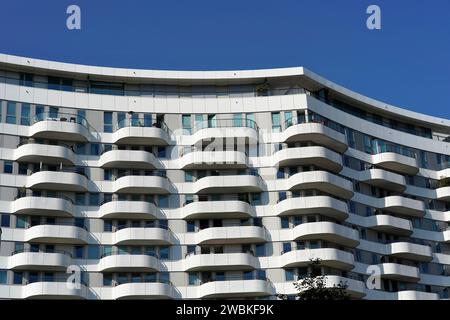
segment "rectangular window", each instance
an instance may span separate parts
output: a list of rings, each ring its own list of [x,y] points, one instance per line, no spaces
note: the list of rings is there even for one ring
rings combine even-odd
[[[187,221],[187,232],[195,232],[195,221]]]
[[[134,127],[140,126],[139,115],[138,113],[132,113],[131,116],[131,126],[135,126]]]
[[[8,214],[2,214],[1,217],[1,227],[5,227],[9,228],[10,226],[10,215]]]
[[[16,103],[14,102],[8,101],[7,106],[6,123],[11,124],[16,124]]]
[[[161,259],[169,259],[169,247],[161,247],[159,251],[160,260]]]
[[[38,105],[37,104],[35,114],[36,112],[35,120],[36,122],[44,120],[45,112],[45,107],[41,105]]]
[[[117,115],[117,128],[122,128],[126,126],[126,114],[123,112],[119,112]]]
[[[89,205],[92,206],[98,206],[99,204],[99,193],[90,193],[89,198]]]
[[[21,272],[14,272],[13,280],[13,284],[17,285],[21,285],[23,281],[23,273]]]
[[[110,169],[104,169],[104,180],[109,181],[113,180],[112,179],[112,170]]]
[[[246,126],[250,128],[256,129],[255,118],[254,114],[253,113],[250,113],[246,114]]]
[[[82,259],[84,256],[84,247],[82,246],[75,246],[74,253],[75,258],[78,259]]]
[[[159,207],[164,208],[168,208],[169,205],[168,196],[164,195],[159,195],[158,200]]]
[[[0,270],[0,284],[6,284],[7,282],[7,271],[5,270]]]
[[[51,119],[55,119],[58,118],[58,113],[59,111],[57,107],[49,107],[49,116]]]
[[[292,126],[292,112],[289,111],[284,113],[285,117],[285,128],[287,128],[291,126]]]
[[[255,253],[257,257],[260,257],[265,256],[265,245],[263,244],[257,244],[255,250],[256,248],[255,252],[256,251]]]
[[[16,221],[16,228],[25,228],[26,221],[24,216],[17,216]]]
[[[84,110],[77,110],[77,123],[82,125],[87,126],[86,119],[86,111]]]
[[[287,217],[282,217],[281,220],[281,228],[284,229],[288,229],[289,227],[289,218]]]
[[[88,259],[98,259],[99,257],[99,247],[96,245],[89,245],[88,248]]]
[[[112,286],[112,274],[103,274],[103,286]]]
[[[195,117],[195,127],[194,125],[195,130],[198,130],[202,128],[203,124],[203,115],[201,114],[196,114]]]
[[[284,242],[283,245],[283,251],[284,253],[289,252],[292,250],[291,243],[289,242]]]
[[[30,124],[30,105],[27,103],[22,103],[21,110],[21,119],[20,124],[23,125],[29,126]]]
[[[198,274],[196,273],[189,273],[189,285],[194,285],[198,284],[199,280]]]
[[[148,113],[145,113],[144,116],[144,127],[151,127],[152,125],[152,115]]]
[[[212,114],[208,115],[208,127],[211,128],[215,128],[216,126],[216,116],[215,114]]]
[[[286,199],[287,197],[287,196],[286,192],[279,192],[278,195],[279,195],[279,199],[278,201],[280,202]]]
[[[234,114],[233,117],[233,127],[242,127],[242,114],[237,113],[239,114]]]
[[[192,133],[191,122],[191,115],[182,115],[182,127],[183,131],[188,132],[186,133],[190,134]]]
[[[193,176],[191,171],[185,171],[185,182],[193,182]]]
[[[9,174],[13,173],[13,162],[11,161],[4,161],[4,173],[9,173]]]
[[[285,272],[285,281],[294,281],[294,271],[291,269],[286,269]]]
[[[60,78],[56,77],[52,77],[50,76],[49,75],[48,80],[47,88],[51,90],[60,90]]]
[[[104,132],[108,133],[112,133],[113,132],[112,119],[112,112],[104,112]]]
[[[279,132],[281,131],[280,118],[280,113],[278,112],[273,112],[272,114],[271,112],[272,126],[272,132]]]
[[[85,205],[85,194],[83,193],[76,193],[75,196],[75,204],[78,205]]]
[[[20,76],[20,85],[23,86],[33,87],[33,74],[25,73],[21,73]]]
[[[100,145],[96,143],[92,143],[91,146],[91,155],[97,155],[95,156],[99,155],[100,151]]]

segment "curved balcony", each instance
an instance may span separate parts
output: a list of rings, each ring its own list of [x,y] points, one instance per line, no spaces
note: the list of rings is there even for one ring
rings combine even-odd
[[[330,275],[326,275],[326,280],[325,287],[330,288],[338,285],[342,283],[347,285],[346,292],[351,298],[359,299],[366,295],[365,290],[365,286],[364,282],[357,280],[340,276]],[[276,283],[277,291],[283,294],[288,294],[293,295],[299,293],[292,282],[285,282],[281,283]]]
[[[35,252],[23,250],[19,250],[21,251],[16,251],[9,257],[8,262],[8,268],[15,270],[36,270],[61,271],[65,271],[72,261],[71,254],[67,252],[62,251],[52,252]]]
[[[75,164],[75,155],[73,151],[69,148],[65,146],[57,145],[52,145],[32,143],[27,143],[19,146],[14,151],[14,160],[20,162],[34,163],[38,163],[42,162],[48,164],[61,164],[70,166]]]
[[[401,235],[410,235],[413,231],[412,222],[409,220],[388,215],[375,215],[364,218],[367,220],[366,227],[382,232],[384,232]]]
[[[196,244],[235,244],[252,243],[267,242],[267,236],[266,229],[262,227],[256,226],[240,226],[213,227],[204,229],[195,234],[195,238]]]
[[[140,145],[145,145],[166,146],[170,144],[171,140],[169,130],[167,126],[164,122],[156,122],[151,126],[146,124],[138,119],[125,119],[118,123],[112,135],[112,139],[113,143],[117,144]]]
[[[247,155],[243,152],[239,151],[190,151],[186,152],[183,152],[179,160],[179,167],[182,169],[187,169],[191,170],[196,169],[244,169],[248,167],[248,159]]]
[[[404,176],[381,169],[369,169],[364,171],[359,172],[359,176],[358,180],[359,180],[373,186],[379,187],[388,190],[403,192],[406,188],[406,184]]]
[[[74,216],[74,206],[70,198],[48,197],[43,197],[25,196],[27,197],[17,198],[11,205],[11,212],[16,214],[29,215],[59,216],[62,217],[70,217]]]
[[[274,294],[274,288],[268,280],[251,279],[249,280],[234,280],[212,281],[201,284],[197,289],[197,298],[231,298],[260,297],[269,296]]]
[[[418,200],[408,198],[400,196],[389,196],[384,198],[379,199],[379,208],[383,209],[390,212],[417,217],[423,217],[425,213],[425,206],[423,202]]]
[[[439,295],[436,293],[427,292],[412,290],[406,290],[395,292],[391,292],[376,290],[369,290],[367,295],[368,299],[373,300],[439,300]]]
[[[382,278],[404,281],[415,282],[419,281],[420,277],[418,268],[410,266],[394,263],[384,263],[377,265],[380,269]]]
[[[317,249],[311,249],[295,250],[283,253],[281,256],[282,268],[302,267],[306,267],[311,263],[311,259],[320,259],[321,265],[333,268],[344,270],[350,270],[354,268],[354,257],[351,253],[337,249],[331,248],[321,248]]]
[[[77,115],[61,113],[56,115],[49,113],[39,113],[33,119],[33,123],[29,128],[29,137],[56,140],[71,141],[84,142],[88,141],[91,135],[90,132],[90,127],[86,120]]]
[[[316,189],[324,192],[330,194],[346,199],[350,199],[353,195],[353,187],[352,183],[348,180],[341,177],[335,175],[326,171],[310,171],[306,172],[301,172],[293,175],[288,178],[287,183],[287,190],[295,190]]]
[[[161,268],[161,264],[158,258],[153,255],[135,254],[110,254],[112,255],[103,256],[98,263],[98,271],[103,272],[159,272]]]
[[[120,168],[143,169],[158,169],[162,168],[162,165],[158,159],[150,152],[142,150],[111,150],[106,152],[101,155],[98,162],[98,166],[104,168]]]
[[[112,187],[114,193],[128,193],[151,194],[167,194],[171,193],[171,186],[168,179],[164,176],[143,176],[127,175],[119,178],[113,181],[113,189]]]
[[[406,242],[394,242],[396,243],[385,244],[387,253],[391,256],[409,260],[418,261],[425,261],[429,262],[433,259],[432,254],[432,249],[428,246],[422,245]]]
[[[241,193],[246,192],[260,192],[265,189],[265,185],[263,181],[260,176],[249,174],[243,175],[234,175],[214,176],[210,176],[204,177],[194,182],[193,187],[193,193],[224,193],[237,192]]]
[[[319,146],[312,146],[308,147],[299,147],[283,149],[276,152],[273,156],[273,166],[276,167],[295,166],[310,165],[314,165],[328,170],[332,172],[337,173],[341,171],[343,167],[342,164],[342,156],[339,154],[326,148]]]
[[[163,215],[159,209],[152,203],[145,201],[134,201],[121,200],[117,201],[112,201],[104,203],[99,207],[98,213],[100,218],[104,218],[113,219],[117,218],[130,219],[162,219]]]
[[[345,220],[348,216],[348,207],[346,203],[340,200],[327,196],[314,196],[310,197],[302,197],[288,198],[278,203],[275,207],[276,214],[280,216],[293,215],[320,214],[339,220]]]
[[[193,133],[191,136],[191,145],[193,145],[200,141],[204,140],[219,139],[236,138],[245,140],[245,144],[251,142],[255,143],[258,141],[259,129],[255,121],[254,120],[241,118],[243,119],[217,119],[209,120],[197,123],[194,128]]]
[[[258,260],[252,254],[248,253],[231,253],[209,254],[192,253],[187,255],[183,261],[184,271],[202,271],[225,270],[229,271],[236,270],[251,270],[257,268],[259,264]]]
[[[173,299],[176,295],[174,287],[170,283],[156,282],[146,282],[142,283],[126,283],[120,284],[113,288],[112,289],[112,298],[115,299]]]
[[[204,201],[192,202],[186,205],[181,209],[181,213],[182,219],[194,219],[215,218],[219,219],[230,218],[245,218],[254,217],[256,213],[254,207],[248,203],[243,201],[237,200],[229,200],[225,201]]]
[[[437,200],[446,201],[450,201],[450,186],[446,186],[448,187],[444,187],[438,188],[435,190],[436,194],[436,198]]]
[[[315,222],[311,223],[300,224],[292,229],[292,240],[315,240],[320,239],[339,244],[349,247],[356,247],[359,243],[359,236],[357,231],[348,227],[343,226],[335,223],[329,222]]]
[[[36,225],[38,226],[33,226],[25,230],[24,242],[29,242],[54,243],[65,244],[87,244],[89,235],[87,231],[83,228],[73,225]]]
[[[27,177],[26,188],[38,189],[42,189],[62,191],[85,192],[88,190],[88,181],[87,177],[81,174],[73,172],[55,171],[40,171],[34,173]]]
[[[87,299],[88,295],[88,289],[85,285],[81,284],[78,289],[74,284],[67,283],[66,281],[50,282],[41,281],[28,284],[22,287],[22,292],[21,299],[26,299]]]
[[[161,227],[151,227],[147,228],[139,227],[125,227],[113,233],[113,244],[128,245],[170,245],[173,241],[172,236],[169,230]]]
[[[319,145],[324,146],[340,153],[344,153],[348,148],[345,135],[338,131],[332,129],[323,123],[317,122],[310,122],[306,123],[297,121],[297,119],[289,119],[286,123],[286,128],[282,134],[282,142],[306,142],[311,141]]]
[[[393,152],[385,152],[372,155],[372,163],[379,167],[383,168],[397,172],[410,175],[415,175],[418,173],[419,169],[418,163],[416,158],[411,157],[403,155]]]

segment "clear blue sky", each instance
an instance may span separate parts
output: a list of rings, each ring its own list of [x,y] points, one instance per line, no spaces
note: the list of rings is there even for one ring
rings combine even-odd
[[[415,0],[293,0],[251,1],[245,0],[137,1],[94,0],[50,1],[0,0],[0,52],[46,59],[85,64],[158,69],[200,70],[265,68],[295,66],[304,66],[321,75],[360,93],[395,105],[431,115],[450,119],[450,0],[419,1]],[[82,13],[82,31],[69,31],[66,27],[66,9],[69,4],[80,5]],[[366,8],[371,4],[380,5],[382,12],[382,31],[371,31],[366,28]]]

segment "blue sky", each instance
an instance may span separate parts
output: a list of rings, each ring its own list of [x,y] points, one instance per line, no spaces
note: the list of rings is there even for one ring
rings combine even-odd
[[[46,59],[85,64],[158,69],[200,70],[270,68],[275,67],[304,66],[325,77],[358,92],[395,105],[431,115],[450,119],[450,0],[413,1],[409,0],[296,0],[258,1],[230,0],[222,1],[206,0],[176,1],[170,0],[160,1],[66,0],[50,1],[0,0],[0,52]],[[66,27],[66,7],[71,4],[80,5],[82,14],[82,30],[70,32]],[[371,4],[380,5],[382,14],[382,31],[371,31],[366,28],[366,8]]]

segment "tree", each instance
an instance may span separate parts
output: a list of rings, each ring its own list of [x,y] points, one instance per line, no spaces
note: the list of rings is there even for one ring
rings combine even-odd
[[[320,266],[321,268],[321,262],[319,258],[310,260],[307,276],[302,278],[295,282],[293,284],[298,292],[297,294],[298,300],[310,301],[313,300],[348,300],[349,296],[346,291],[348,285],[342,281],[338,284],[331,287],[326,286],[327,277],[325,275],[321,275]],[[288,299],[286,295],[279,294],[278,297],[285,300]]]

